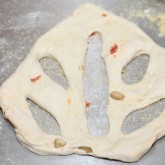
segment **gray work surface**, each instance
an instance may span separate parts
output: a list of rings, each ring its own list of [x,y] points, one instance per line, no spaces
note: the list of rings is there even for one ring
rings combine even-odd
[[[0,0],[0,85],[11,75],[27,55],[37,38],[46,32],[66,17],[80,4],[86,2],[92,2],[116,14],[126,18],[136,23],[140,27],[157,43],[161,46],[165,47],[165,2],[157,0],[91,0],[89,1],[81,0],[8,0]],[[0,165],[8,165],[12,164],[17,165],[46,165],[60,164],[63,165],[94,165],[98,164],[111,165],[116,165],[129,164],[122,162],[96,158],[91,156],[70,155],[66,156],[41,156],[33,153],[17,141],[12,125],[8,121],[4,119],[0,111]],[[162,138],[154,144],[151,150],[143,157],[139,161],[131,164],[140,165],[165,165],[165,138]],[[102,109],[103,112],[92,109],[88,115],[89,132],[94,135],[103,135],[107,133],[109,126],[105,127],[105,125],[108,121],[105,111],[105,106]],[[126,75],[126,81],[131,84],[133,81],[137,81],[135,73],[139,70],[139,72],[143,72],[142,70],[135,67],[146,68],[147,57],[143,57],[139,60],[134,61],[132,68],[127,69],[130,75]],[[32,112],[36,120],[38,120],[38,124],[42,125],[43,124],[36,116],[45,117],[45,123],[49,122],[49,115],[46,116],[41,110],[41,113],[36,115],[37,110]],[[101,89],[101,94],[98,90],[95,92],[99,93],[105,101],[107,100],[106,89],[102,84]],[[165,107],[165,103],[164,100],[151,108],[151,113],[153,113],[154,109]],[[131,124],[137,129],[141,123],[141,119],[135,119],[140,115],[135,114],[134,119],[135,124]],[[105,66],[101,60],[94,68],[93,70],[99,66],[101,66],[98,75],[99,77]],[[106,73],[103,73],[104,77],[99,83],[107,84]],[[152,116],[144,118],[150,121],[154,118]],[[47,132],[52,133],[48,128],[51,124],[47,123]],[[127,132],[131,132],[132,127],[127,127]],[[141,117],[146,115],[143,110],[140,116]],[[87,62],[87,67],[93,65],[89,62]],[[154,112],[156,117],[162,110],[158,112]],[[89,80],[89,78],[84,77],[84,81]],[[53,130],[59,131],[58,125],[55,129]],[[36,107],[28,101],[34,109]],[[90,99],[88,94],[84,97]],[[98,104],[96,109],[101,109]],[[126,125],[131,125],[129,120]],[[106,96],[102,96],[102,90]],[[94,60],[92,56],[88,58]],[[88,88],[88,84],[83,85]],[[87,53],[91,54],[90,49]],[[88,93],[88,89],[84,92]],[[145,110],[149,114],[149,110]],[[103,115],[101,119],[99,115]],[[100,125],[97,129],[96,125]],[[146,120],[142,122],[145,124]]]

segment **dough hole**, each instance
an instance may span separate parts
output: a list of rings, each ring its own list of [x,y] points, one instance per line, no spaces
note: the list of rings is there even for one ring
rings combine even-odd
[[[100,36],[101,37],[100,33],[96,32],[91,35],[90,34],[88,41],[87,51],[85,59],[85,65],[84,70],[83,81],[84,99],[86,103],[87,117],[87,121],[88,125],[89,133],[94,136],[103,136],[109,133],[109,121],[108,117],[106,113],[107,109],[109,94],[108,89],[109,91],[108,78],[104,62],[101,56],[102,47],[101,40]]]
[[[148,67],[149,59],[149,55],[145,54],[141,54],[143,55],[140,55],[136,57],[126,65],[123,69],[121,73],[122,77],[122,79],[126,84],[130,84],[130,85],[140,82],[143,78],[145,74]]]
[[[158,101],[154,103],[153,103],[146,107],[135,111],[133,112],[129,115],[127,117],[124,122],[122,126],[122,132],[125,134],[127,134],[135,131],[141,128],[149,123],[159,116],[163,111],[165,108],[165,99],[162,99]]]
[[[40,61],[41,66],[43,70],[48,76],[50,78],[54,81],[60,85],[65,89],[69,88],[68,87],[68,83],[64,72],[62,68],[58,62],[53,58],[47,57],[43,57],[45,58],[41,58]]]
[[[48,134],[53,134],[60,135],[61,133],[59,125],[55,118],[51,116],[51,114],[47,112],[42,108],[32,101],[33,100],[27,99],[27,102],[29,106],[29,108],[40,129],[44,132]]]

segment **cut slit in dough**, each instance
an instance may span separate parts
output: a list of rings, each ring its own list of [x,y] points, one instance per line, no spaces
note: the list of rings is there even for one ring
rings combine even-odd
[[[34,152],[43,155],[65,155],[74,153],[81,154],[88,154],[93,156],[120,160],[128,162],[138,161],[151,147],[155,141],[165,135],[165,111],[153,121],[144,127],[130,134],[124,135],[121,131],[122,124],[125,119],[131,112],[144,107],[160,99],[165,97],[165,73],[164,68],[165,54],[165,50],[157,45],[143,32],[134,24],[103,9],[91,4],[84,4],[74,11],[72,15],[44,35],[38,40],[28,56],[15,72],[0,88],[0,105],[3,111],[4,117],[8,119],[15,127],[16,135],[20,142]],[[102,56],[105,62],[109,81],[109,92],[111,95],[107,112],[110,124],[110,130],[107,136],[98,138],[90,135],[88,131],[85,110],[85,104],[83,98],[83,87],[82,80],[83,70],[79,69],[84,63],[84,57],[86,53],[88,37],[94,32],[100,32],[102,40]],[[123,82],[121,78],[121,72],[124,66],[135,57],[143,52],[147,52],[150,57],[149,65],[145,76],[141,82],[133,85],[128,85]],[[49,135],[42,132],[36,123],[27,105],[26,98],[29,98],[48,111],[58,121],[61,131],[61,136]],[[40,66],[39,59],[47,56],[54,58],[59,62],[63,69],[68,81],[68,89],[63,88],[46,76]],[[72,100],[68,105],[68,99]]]

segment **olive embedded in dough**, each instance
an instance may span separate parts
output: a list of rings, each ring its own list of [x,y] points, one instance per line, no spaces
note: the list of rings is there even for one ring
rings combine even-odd
[[[93,152],[93,151],[91,147],[84,146],[80,146],[79,148],[78,146],[78,149],[83,150],[87,153],[89,153]]]
[[[115,91],[113,91],[110,95],[113,99],[118,100],[124,100],[125,96],[123,93]]]
[[[64,146],[65,144],[66,146],[66,142],[64,140],[57,138],[56,140],[55,138],[54,144],[55,148],[59,148]]]

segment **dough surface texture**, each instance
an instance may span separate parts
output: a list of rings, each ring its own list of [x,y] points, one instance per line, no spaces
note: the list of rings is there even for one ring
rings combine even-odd
[[[66,155],[74,153],[79,154],[87,154],[103,158],[114,159],[129,162],[137,161],[149,150],[154,142],[165,135],[165,110],[161,115],[145,126],[129,134],[123,134],[121,130],[122,125],[125,119],[128,115],[136,110],[143,108],[165,97],[165,49],[156,44],[141,30],[136,25],[101,8],[91,4],[83,4],[74,11],[70,16],[41,37],[37,41],[27,57],[18,68],[3,84],[0,89],[0,107],[2,108],[4,117],[8,119],[13,124],[18,140],[33,152],[44,155]],[[87,42],[89,37],[94,32],[99,32],[102,40],[102,57],[105,62],[109,83],[109,103],[107,113],[110,125],[110,131],[105,137],[95,137],[89,134],[87,125],[85,100],[83,98],[83,85],[82,81],[84,61],[87,48]],[[61,135],[51,135],[43,133],[32,116],[26,101],[28,97],[48,112],[56,119],[60,126],[61,131]],[[122,81],[121,74],[123,67],[129,63],[134,58],[143,53],[147,53],[150,59],[146,73],[142,81],[133,85],[126,84]],[[64,70],[68,83],[68,88],[65,89],[50,79],[42,69],[39,60],[44,57],[48,57],[55,58]]]

